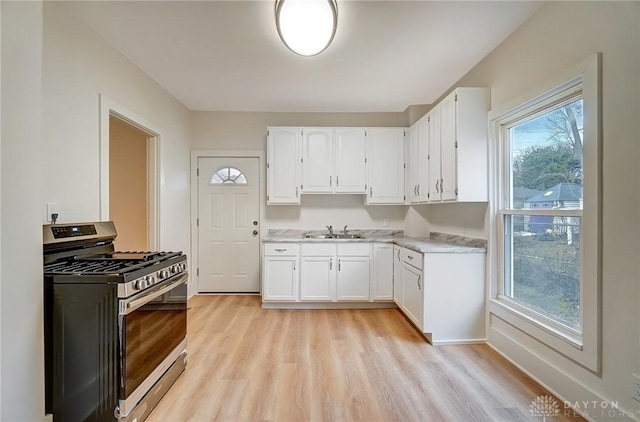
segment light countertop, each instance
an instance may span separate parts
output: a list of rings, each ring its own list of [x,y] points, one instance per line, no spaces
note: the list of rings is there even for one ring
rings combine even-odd
[[[419,253],[486,253],[486,241],[482,239],[477,239],[454,235],[432,232],[429,237],[406,237],[402,231],[382,230],[349,230],[348,234],[361,234],[364,238],[358,239],[328,239],[304,238],[307,233],[323,233],[327,231],[317,230],[285,229],[281,230],[270,230],[268,235],[261,240],[265,243],[392,243]],[[339,229],[334,233],[342,233]]]

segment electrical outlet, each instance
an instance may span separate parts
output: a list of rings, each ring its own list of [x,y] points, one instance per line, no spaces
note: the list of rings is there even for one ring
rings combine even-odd
[[[635,374],[632,374],[632,396],[635,400],[640,401],[640,376]]]
[[[384,218],[383,223],[384,226],[387,227],[389,226],[389,218]]]
[[[52,214],[58,214],[58,208],[56,203],[54,202],[48,202],[46,203],[45,212],[45,221],[50,222],[52,221]]]

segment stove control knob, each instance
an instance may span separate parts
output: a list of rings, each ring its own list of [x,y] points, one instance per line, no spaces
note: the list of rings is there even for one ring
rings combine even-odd
[[[159,278],[162,280],[166,279],[169,275],[168,271],[164,270],[160,270],[158,274]]]
[[[145,280],[143,279],[139,279],[135,281],[134,285],[134,289],[137,290],[141,290],[145,288]]]
[[[179,269],[177,263],[176,265],[172,265],[170,268],[170,272],[171,274],[175,274],[179,272]]]
[[[155,277],[149,275],[145,277],[145,283],[146,287],[149,287],[155,284]]]
[[[186,269],[186,265],[185,263],[181,263],[179,264],[181,271],[185,271]]]

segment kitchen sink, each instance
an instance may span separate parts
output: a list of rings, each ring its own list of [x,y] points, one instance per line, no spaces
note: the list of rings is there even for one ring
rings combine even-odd
[[[356,234],[307,234],[303,237],[307,238],[316,239],[363,239],[364,237],[360,235]]]

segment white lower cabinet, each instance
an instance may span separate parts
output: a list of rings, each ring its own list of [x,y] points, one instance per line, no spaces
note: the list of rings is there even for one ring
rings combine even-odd
[[[394,299],[394,249],[395,245],[389,244],[373,244],[373,260],[372,289],[372,300],[379,301],[390,301]]]
[[[297,301],[299,297],[298,289],[299,285],[298,268],[299,270],[299,245],[292,245],[270,244],[265,246],[263,265],[263,286],[262,291],[264,301]]]
[[[434,345],[443,344],[476,343],[485,341],[485,312],[484,308],[485,284],[485,252],[459,253],[429,253],[421,254],[401,247],[400,254],[395,257],[394,265],[401,261],[401,291],[396,297],[396,303],[414,325],[423,332],[429,341]],[[393,269],[397,277],[398,272]],[[397,285],[397,279],[393,283]]]
[[[317,243],[284,244],[266,243],[264,249],[265,253],[263,261],[263,301],[268,302],[374,302],[391,302],[393,298],[393,244],[349,243]]]
[[[423,279],[422,271],[403,261],[402,268],[402,303],[401,308],[407,316],[421,331],[423,327],[423,311],[424,307],[423,303],[424,299],[423,291],[422,287]]]
[[[301,244],[301,251],[300,301],[333,301],[335,298],[336,274],[336,246],[333,244]]]
[[[401,306],[402,300],[402,262],[400,254],[401,254],[402,247],[395,245],[393,247],[393,299],[397,306]]]

